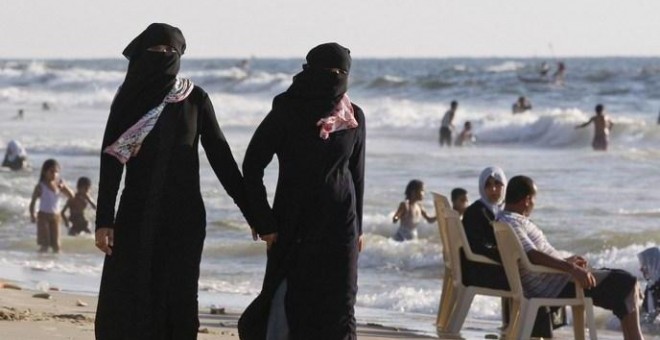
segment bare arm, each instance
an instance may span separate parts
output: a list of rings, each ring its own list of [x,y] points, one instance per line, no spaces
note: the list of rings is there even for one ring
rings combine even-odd
[[[587,126],[594,121],[594,120],[593,116],[591,119],[584,123],[576,126],[575,128],[577,129],[578,128],[583,128]]]
[[[428,223],[431,223],[436,222],[437,218],[437,217],[434,216],[432,217],[428,215],[424,208],[421,209],[422,216],[426,219]]]
[[[74,197],[74,193],[69,186],[67,186],[65,182],[62,180],[60,180],[59,184],[58,182],[58,187],[65,196],[67,196],[68,199],[70,199]]]
[[[70,200],[67,200],[67,201],[62,209],[60,214],[64,223],[66,227],[69,227],[69,221],[65,213],[67,209],[70,209]]]
[[[89,194],[87,194],[86,197],[87,202],[89,203],[92,208],[96,210],[96,205],[93,200]]]
[[[404,202],[401,202],[399,206],[392,219],[392,222],[395,223],[399,221],[401,217],[405,214],[406,210],[406,206]]]
[[[549,255],[534,249],[527,252],[527,255],[531,263],[552,268],[565,272],[571,275],[577,283],[579,283],[583,288],[588,289],[594,287],[596,283],[595,277],[587,269],[583,268],[577,264],[561,259]]]
[[[33,192],[30,204],[29,205],[29,210],[30,214],[31,222],[34,223],[36,222],[35,205],[36,201],[41,195],[41,189],[39,184],[37,184]]]

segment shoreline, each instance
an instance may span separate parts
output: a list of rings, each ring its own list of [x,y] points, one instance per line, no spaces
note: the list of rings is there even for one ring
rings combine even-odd
[[[74,292],[62,291],[54,288],[46,292],[22,288],[11,280],[0,280],[0,326],[3,340],[46,339],[66,339],[81,340],[94,339],[94,319],[97,301],[97,295],[86,295]],[[219,312],[206,308],[201,308],[199,313],[200,327],[198,334],[198,339],[203,340],[211,339],[228,340],[238,340],[237,322],[241,311],[225,310],[220,307]],[[428,339],[433,337],[418,334],[411,330],[404,330],[399,328],[386,326],[375,323],[358,323],[358,338],[368,340],[399,339]]]
[[[97,302],[97,294],[86,294],[82,292],[65,291],[52,287],[46,292],[23,287],[15,281],[0,278],[0,326],[3,340],[45,339],[94,340],[94,320]],[[434,331],[433,320],[428,319],[429,327],[424,330],[416,330],[379,323],[373,318],[363,318],[358,322],[357,335],[359,340],[419,339],[501,339],[502,335],[499,330],[500,322],[467,318],[459,334],[445,334]],[[237,323],[242,311],[217,307],[200,307],[199,312],[200,329],[198,333],[198,340],[238,340]],[[604,340],[621,340],[621,332],[598,328],[598,338]],[[554,339],[564,340],[573,339],[572,325],[554,330]],[[660,340],[660,335],[645,333],[646,340]]]

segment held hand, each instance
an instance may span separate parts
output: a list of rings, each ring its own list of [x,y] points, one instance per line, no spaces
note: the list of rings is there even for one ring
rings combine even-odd
[[[103,227],[96,230],[95,237],[95,244],[97,248],[98,248],[103,252],[108,255],[112,255],[112,248],[114,245],[114,229],[105,227]]]
[[[363,237],[361,234],[358,239],[358,252],[361,252],[363,248]]]
[[[266,242],[267,246],[267,250],[270,250],[273,244],[277,242],[277,238],[278,234],[276,232],[272,233],[263,235],[260,235],[260,239]]]
[[[584,258],[578,255],[574,255],[566,259],[567,262],[574,264],[582,268],[584,268],[586,269],[588,265],[588,261]]]
[[[574,265],[571,273],[576,282],[580,284],[584,289],[590,289],[596,286],[596,280],[592,273],[587,270],[576,265]]]

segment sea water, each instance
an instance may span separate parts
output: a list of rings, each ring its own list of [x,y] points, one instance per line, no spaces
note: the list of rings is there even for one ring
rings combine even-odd
[[[418,240],[400,243],[391,238],[398,226],[390,221],[410,179],[424,180],[427,194],[424,204],[430,215],[434,215],[430,192],[448,193],[457,186],[468,190],[471,201],[478,198],[477,182],[480,171],[488,165],[500,165],[509,177],[522,173],[536,180],[539,190],[532,218],[545,231],[551,243],[563,251],[585,255],[594,267],[624,268],[638,276],[643,284],[636,253],[660,243],[660,126],[657,122],[660,105],[660,58],[593,58],[564,60],[568,68],[564,82],[522,82],[519,77],[535,76],[540,59],[356,59],[353,64],[349,96],[365,111],[367,122],[367,153],[364,206],[364,248],[359,259],[358,321],[374,321],[421,330],[431,330],[442,288],[442,250],[436,224],[420,224]],[[79,176],[87,176],[98,184],[100,145],[110,103],[125,74],[127,61],[119,59],[101,60],[0,60],[0,151],[13,138],[27,147],[33,171],[0,172],[0,277],[13,279],[32,289],[47,284],[68,291],[96,294],[104,256],[94,247],[93,235],[70,237],[62,230],[62,254],[37,254],[35,225],[29,222],[28,207],[42,161],[55,157],[62,166],[61,176],[73,187]],[[260,290],[265,264],[265,244],[251,240],[249,227],[201,155],[201,187],[207,210],[207,233],[199,283],[201,305],[242,310]],[[189,77],[210,94],[218,119],[239,164],[253,132],[270,108],[273,97],[286,89],[304,61],[298,59],[250,60],[248,67],[238,67],[239,60],[219,59],[183,60],[181,76]],[[438,144],[439,123],[451,100],[460,102],[454,123],[459,131],[465,121],[472,121],[477,142],[467,147],[441,148]],[[588,120],[596,103],[603,103],[614,124],[608,152],[591,151],[592,127],[577,130],[573,127]],[[467,317],[494,322],[500,318],[499,299],[477,296]],[[533,111],[512,116],[511,105],[522,94],[532,101]],[[267,170],[265,180],[272,199],[277,173],[276,159]],[[610,313],[598,311],[601,327],[607,327]],[[17,118],[18,109],[24,109],[24,119]],[[95,211],[87,212],[91,221]]]

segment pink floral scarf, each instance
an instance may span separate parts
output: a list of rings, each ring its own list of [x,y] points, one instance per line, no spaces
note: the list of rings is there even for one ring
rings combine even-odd
[[[316,125],[321,127],[320,130],[320,138],[326,141],[329,137],[330,133],[347,129],[357,128],[358,123],[354,116],[353,108],[350,99],[346,93],[333,109],[331,113],[327,118],[323,118],[318,121]]]
[[[119,137],[115,142],[104,149],[104,152],[117,158],[122,164],[126,164],[130,158],[138,154],[142,143],[147,136],[151,131],[155,125],[163,110],[168,103],[174,103],[182,101],[192,92],[194,85],[191,80],[183,78],[177,78],[174,85],[168,94],[164,99],[162,103],[149,111]]]

